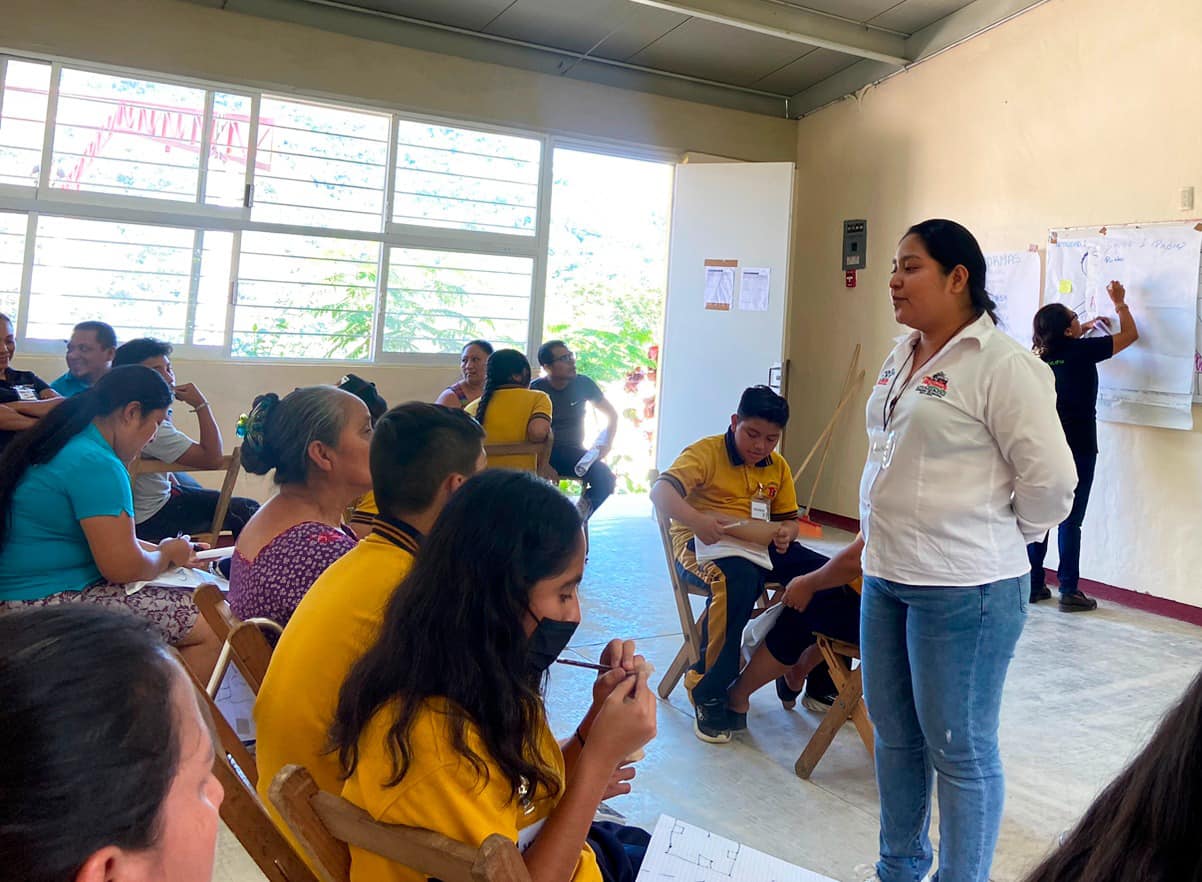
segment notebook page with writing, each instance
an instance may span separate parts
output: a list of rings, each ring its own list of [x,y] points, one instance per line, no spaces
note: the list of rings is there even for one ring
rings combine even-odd
[[[668,815],[660,815],[656,825],[636,882],[835,882],[829,878],[789,863],[731,840],[716,835]]]

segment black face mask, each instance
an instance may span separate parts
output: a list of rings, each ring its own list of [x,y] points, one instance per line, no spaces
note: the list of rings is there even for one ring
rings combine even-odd
[[[529,671],[540,677],[565,649],[577,629],[578,623],[574,622],[560,621],[544,617],[537,621],[536,627],[528,639],[527,664]]]

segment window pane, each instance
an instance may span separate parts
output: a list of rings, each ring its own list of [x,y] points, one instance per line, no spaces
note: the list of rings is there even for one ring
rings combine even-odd
[[[213,99],[212,131],[205,189],[205,204],[228,207],[238,207],[244,204],[245,178],[250,132],[251,100],[249,96],[215,92]],[[260,127],[260,137],[264,133]]]
[[[37,224],[27,337],[42,339],[66,339],[77,322],[97,319],[110,323],[121,341],[144,335],[179,343],[184,340],[194,232],[190,230],[60,218],[40,217]]]
[[[473,338],[489,339],[495,346],[526,348],[533,260],[524,258],[393,248],[390,253],[383,349],[388,352],[458,353],[466,341]]]
[[[27,219],[24,214],[0,213],[0,311],[8,315],[15,323],[17,319],[17,311],[24,254]]]
[[[61,70],[50,186],[63,189],[195,201],[204,103],[204,90],[68,69]]]
[[[234,240],[234,233],[211,231],[204,231],[198,293],[192,342],[197,345],[219,346],[224,343],[230,287],[230,274]]]
[[[260,144],[256,165],[253,219],[260,221],[380,232],[382,224],[389,118],[383,115],[264,97],[260,111]]]
[[[9,60],[5,74],[0,117],[0,183],[34,186],[38,183],[44,134],[48,91],[50,80],[50,65]]]
[[[397,223],[534,236],[539,170],[540,142],[532,139],[486,133],[402,120],[399,125],[396,184],[392,220]]]
[[[370,356],[379,250],[377,243],[325,238],[247,232],[242,238],[231,354],[246,357],[363,359]]]

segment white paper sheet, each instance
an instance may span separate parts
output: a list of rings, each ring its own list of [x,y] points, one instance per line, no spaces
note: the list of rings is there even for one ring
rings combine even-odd
[[[1030,251],[986,254],[987,268],[986,289],[997,304],[1001,329],[1013,338],[1027,346],[1031,345],[1033,316],[1040,306],[1040,277],[1041,269],[1039,253]]]
[[[1104,235],[1079,236],[1060,234],[1057,242],[1049,245],[1045,295],[1047,302],[1062,302],[1074,309],[1082,320],[1105,315],[1115,331],[1120,324],[1105,290],[1110,280],[1118,280],[1126,287],[1128,304],[1140,330],[1140,340],[1118,356],[1099,364],[1098,419],[1180,429],[1192,428],[1191,400],[1197,389],[1195,363],[1198,344],[1199,258],[1202,234],[1189,225],[1168,225],[1139,228],[1113,228]]]
[[[732,307],[735,278],[735,268],[722,266],[705,266],[705,280],[704,303],[706,309],[717,310],[728,310]]]
[[[636,882],[834,882],[831,879],[709,832],[668,815],[661,815],[658,820],[640,870]]]
[[[748,267],[741,270],[738,303],[738,309],[746,311],[767,311],[769,307],[770,277],[770,268],[756,268]]]

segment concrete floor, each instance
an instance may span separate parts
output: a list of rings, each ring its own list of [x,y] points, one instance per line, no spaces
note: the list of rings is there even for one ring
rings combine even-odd
[[[1196,674],[1202,653],[1202,628],[1107,604],[1092,614],[1060,614],[1053,601],[1032,608],[1006,685],[1001,734],[1008,789],[1005,815],[992,876],[999,882],[1017,882],[1146,740],[1159,718]],[[753,698],[748,730],[728,745],[708,745],[693,737],[691,710],[682,685],[661,708],[658,734],[638,768],[634,792],[610,803],[632,823],[651,828],[662,811],[838,880],[854,880],[853,866],[876,859],[878,794],[869,760],[852,726],[844,727],[807,783],[795,777],[792,765],[820,719],[802,708],[785,712],[769,686]],[[585,616],[569,651],[592,660],[611,636],[632,637],[662,673],[682,643],[658,537],[646,498],[614,497],[591,521],[592,548],[582,596]],[[590,671],[560,666],[553,670],[547,700],[554,730],[569,734],[589,703]],[[217,856],[216,882],[246,882],[263,878],[231,834],[223,829]],[[838,548],[848,535],[829,530],[819,550]]]

